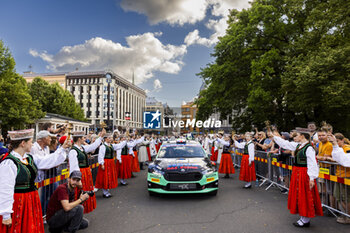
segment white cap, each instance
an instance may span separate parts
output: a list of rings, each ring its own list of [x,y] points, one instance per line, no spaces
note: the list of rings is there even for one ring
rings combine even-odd
[[[45,130],[41,130],[43,131],[39,131],[36,136],[37,139],[40,139],[45,138],[49,136],[52,137],[57,136],[53,134],[52,135],[49,131]]]

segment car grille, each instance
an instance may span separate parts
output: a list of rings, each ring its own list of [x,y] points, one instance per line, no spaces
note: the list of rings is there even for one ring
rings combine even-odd
[[[202,174],[198,172],[181,173],[177,172],[167,172],[164,176],[165,179],[169,181],[198,181],[202,179]]]

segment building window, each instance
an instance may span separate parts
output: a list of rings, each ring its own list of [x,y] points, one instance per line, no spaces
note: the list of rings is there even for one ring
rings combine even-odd
[[[92,89],[91,85],[90,87],[89,85],[88,90],[91,91]]]
[[[84,106],[83,102],[82,104],[81,102],[81,108],[85,107]]]

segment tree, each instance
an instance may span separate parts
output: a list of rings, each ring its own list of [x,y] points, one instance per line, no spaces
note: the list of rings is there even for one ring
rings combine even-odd
[[[223,117],[230,115],[233,119],[233,128],[249,131],[253,125],[262,127],[266,119],[278,125],[282,129],[290,129],[296,126],[305,126],[309,120],[319,122],[325,120],[340,129],[345,127],[345,131],[350,131],[349,110],[348,112],[350,90],[349,83],[349,21],[350,5],[349,1],[341,0],[254,0],[251,8],[240,12],[232,10],[229,17],[229,27],[224,37],[220,38],[215,48],[213,55],[216,59],[214,63],[208,65],[198,74],[205,82],[208,88],[200,93],[200,97],[196,103],[199,108],[198,117],[202,119],[208,117],[215,111],[220,112]],[[341,124],[345,119],[347,124]]]
[[[26,124],[34,123],[35,119],[42,118],[45,114],[40,110],[38,101],[33,101],[28,91],[27,85],[25,80],[15,72],[15,62],[8,48],[4,44],[0,39],[0,42],[0,112],[0,116],[3,132],[7,132],[10,128],[19,129],[24,128]]]
[[[61,88],[58,83],[50,84],[46,81],[39,77],[36,77],[32,82],[28,84],[29,88],[29,92],[33,99],[38,101],[43,111],[51,113],[54,113],[74,118],[75,119],[85,121],[84,113],[79,104],[75,102],[74,96],[68,91]]]

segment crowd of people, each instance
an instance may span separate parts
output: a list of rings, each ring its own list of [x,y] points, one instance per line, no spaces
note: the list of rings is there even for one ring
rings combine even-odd
[[[288,208],[292,214],[300,214],[300,219],[293,224],[298,227],[306,227],[310,226],[310,219],[318,215],[323,216],[323,211],[321,205],[320,194],[329,200],[325,200],[330,207],[341,210],[350,216],[350,189],[349,185],[336,182],[327,182],[323,179],[319,179],[319,167],[329,169],[330,174],[342,178],[350,179],[350,141],[340,133],[333,134],[331,125],[326,125],[316,129],[315,123],[310,122],[307,128],[297,128],[289,132],[279,132],[272,127],[268,127],[263,131],[248,132],[239,135],[235,134],[228,135],[218,134],[207,134],[202,136],[198,136],[196,140],[202,143],[204,149],[211,154],[211,160],[218,164],[219,172],[226,175],[222,178],[229,178],[229,175],[235,172],[231,157],[224,156],[229,150],[234,151],[237,149],[243,150],[239,179],[245,182],[244,188],[251,188],[254,180],[258,185],[262,177],[256,175],[261,168],[254,163],[256,153],[262,152],[267,156],[276,154],[278,163],[294,166],[290,175],[288,168],[279,167],[279,178],[283,181],[286,188],[281,190],[283,194],[288,194]],[[342,215],[336,219],[338,223],[346,224],[350,224],[350,218]]]
[[[50,124],[45,124],[42,131],[36,132],[36,140],[33,144],[34,129],[12,131],[8,132],[8,140],[1,146],[0,163],[0,219],[1,223],[0,232],[44,232],[44,223],[48,224],[50,232],[60,232],[64,231],[73,232],[88,227],[89,221],[84,218],[82,214],[92,212],[96,207],[96,198],[94,194],[100,188],[104,198],[112,197],[110,190],[118,187],[118,178],[121,185],[128,185],[127,180],[133,177],[135,172],[145,169],[145,163],[152,160],[156,155],[161,143],[160,139],[154,135],[150,135],[116,131],[112,134],[107,134],[105,128],[97,135],[90,133],[86,136],[84,132],[73,132],[65,136],[66,129],[65,125],[55,131]],[[67,163],[69,170],[69,177],[66,183],[59,185],[52,183],[37,190],[35,183],[59,174],[52,174],[52,169],[64,163]],[[89,162],[91,154],[98,155],[99,166],[95,183],[94,184]],[[42,219],[45,212],[47,217]]]
[[[7,132],[9,139],[0,148],[0,219],[1,223],[0,232],[44,232],[44,221],[48,224],[50,232],[75,232],[88,227],[89,221],[83,217],[84,213],[92,212],[96,207],[95,191],[101,189],[103,198],[112,198],[110,191],[120,185],[128,185],[128,179],[135,177],[135,173],[145,169],[148,162],[154,159],[163,141],[175,140],[179,135],[164,136],[148,135],[128,130],[124,132],[120,129],[108,134],[104,128],[98,134],[79,132],[66,133],[66,127],[62,126],[55,130],[49,124],[36,134],[36,142],[33,143],[34,129]],[[269,127],[264,131],[247,132],[241,135],[220,133],[197,135],[193,138],[200,143],[212,161],[216,162],[219,174],[224,174],[223,178],[230,178],[230,174],[235,174],[235,167],[232,158],[232,151],[240,148],[243,152],[240,169],[239,179],[244,182],[244,189],[252,188],[252,182],[259,182],[256,172],[255,155],[258,150],[273,154],[278,154],[278,161],[285,164],[292,156],[293,160],[293,168],[291,176],[282,168],[280,173],[286,186],[290,189],[282,191],[288,194],[288,208],[292,214],[299,214],[301,218],[293,224],[297,227],[310,227],[310,219],[318,215],[323,216],[319,189],[328,192],[331,205],[338,201],[349,215],[350,207],[348,202],[350,194],[349,186],[337,183],[334,188],[318,179],[319,173],[319,161],[339,162],[335,171],[338,177],[350,178],[350,169],[345,170],[350,164],[350,148],[349,141],[340,133],[332,134],[332,127],[324,127],[317,130],[314,123],[310,123],[307,129],[299,128],[290,132],[280,132]],[[48,169],[56,167],[66,161],[69,168],[69,177],[66,182],[58,186],[54,183],[41,188],[39,196],[35,183],[51,177],[47,174]],[[91,154],[97,155],[99,165],[96,180],[94,183],[89,162]],[[346,217],[338,217],[337,222],[348,224],[350,220]],[[43,213],[46,213],[46,219],[43,219]]]

